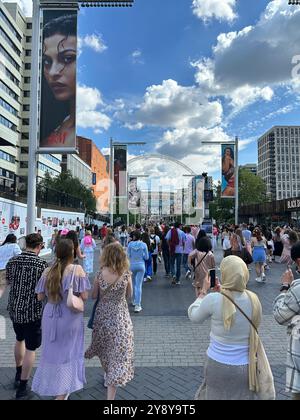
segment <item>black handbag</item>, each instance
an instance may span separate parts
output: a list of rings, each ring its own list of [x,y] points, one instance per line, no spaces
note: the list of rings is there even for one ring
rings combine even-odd
[[[241,257],[246,264],[247,265],[251,265],[249,264],[253,263],[253,258],[249,251],[244,247],[243,246],[242,253]]]

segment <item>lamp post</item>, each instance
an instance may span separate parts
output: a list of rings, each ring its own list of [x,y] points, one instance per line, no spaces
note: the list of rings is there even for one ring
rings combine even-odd
[[[239,147],[239,139],[237,135],[235,138],[235,224],[238,225],[239,217],[239,163],[238,159]],[[210,142],[206,141],[201,143],[203,144],[201,145],[221,145],[232,144],[232,142],[222,142],[216,141]]]
[[[114,153],[114,147],[117,146],[131,146],[144,145],[147,143],[143,142],[114,142],[112,138],[110,140],[110,158],[109,162],[110,162],[109,168],[110,178],[110,189],[109,187],[110,193],[110,225],[113,226],[114,206]],[[127,205],[127,221],[128,219],[128,203]],[[126,190],[127,192],[127,187]],[[128,198],[128,193],[127,196]]]
[[[26,226],[27,234],[34,232],[36,215],[35,213],[36,201],[37,173],[37,158],[38,150],[37,146],[39,127],[39,120],[38,116],[39,104],[39,69],[41,45],[40,37],[41,27],[41,23],[40,14],[42,9],[77,9],[80,7],[132,7],[135,0],[96,0],[92,1],[80,0],[32,0],[33,8],[32,33],[32,59],[31,66],[32,70],[31,79],[31,93],[30,106],[31,114],[30,129],[28,165],[27,219]]]

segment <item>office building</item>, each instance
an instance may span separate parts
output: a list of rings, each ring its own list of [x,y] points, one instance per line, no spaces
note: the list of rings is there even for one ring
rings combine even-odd
[[[267,193],[270,199],[275,200],[281,200],[300,196],[300,180],[299,176],[300,170],[300,126],[275,126],[259,138],[258,143],[258,175],[262,177],[267,186]]]
[[[108,199],[107,195],[108,193],[109,171],[108,167],[108,163],[106,159],[91,139],[86,138],[78,136],[77,139],[77,146],[79,153],[80,158],[91,168],[92,174],[92,180],[90,185],[97,200],[97,208],[100,213],[109,213]]]

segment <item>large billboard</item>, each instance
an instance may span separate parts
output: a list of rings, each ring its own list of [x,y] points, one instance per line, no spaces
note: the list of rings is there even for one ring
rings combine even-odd
[[[129,183],[128,190],[129,188],[128,195],[128,206],[129,210],[136,210],[140,209],[141,205],[141,193],[139,189],[138,188],[138,182],[137,177],[129,177]]]
[[[63,153],[74,153],[76,149],[76,74],[77,52],[77,20],[78,14],[77,10],[43,10],[42,50],[41,83],[40,129],[39,144],[39,152],[43,154],[43,149],[51,149],[52,152]]]
[[[222,198],[235,198],[235,144],[221,144],[222,158],[222,174],[221,195]]]
[[[114,171],[115,195],[116,197],[125,196],[127,197],[127,146],[114,146],[113,154],[114,160]]]

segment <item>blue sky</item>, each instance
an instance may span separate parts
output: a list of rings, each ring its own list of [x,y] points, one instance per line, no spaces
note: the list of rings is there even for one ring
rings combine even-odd
[[[218,180],[220,169],[220,147],[201,145],[201,141],[229,140],[238,134],[241,140],[240,163],[252,163],[257,161],[257,138],[274,125],[287,124],[299,124],[299,107],[300,77],[292,77],[292,58],[300,54],[300,8],[288,6],[288,0],[136,0],[133,8],[97,8],[81,9],[79,20],[80,47],[81,51],[78,64],[78,134],[91,138],[106,153],[110,137],[120,141],[145,141],[148,145],[130,149],[130,154],[136,156],[143,152],[166,154],[178,159],[198,173],[207,171]]]

